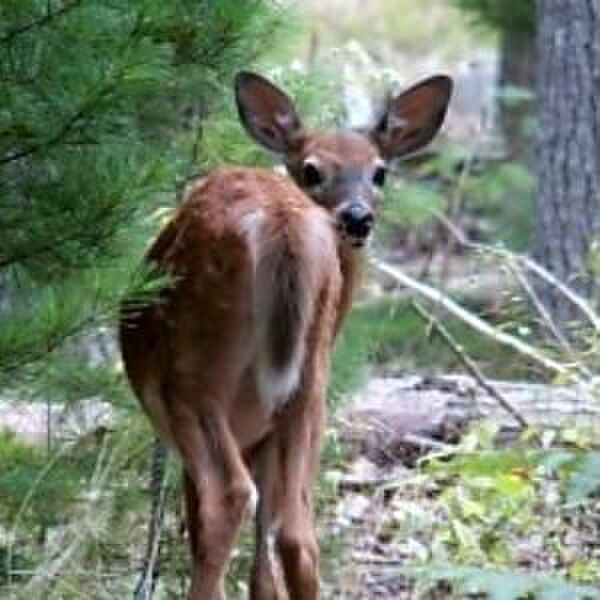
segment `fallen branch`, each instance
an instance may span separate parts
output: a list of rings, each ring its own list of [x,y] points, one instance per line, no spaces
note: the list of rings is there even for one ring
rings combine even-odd
[[[444,215],[436,210],[436,217],[449,231],[463,247],[498,256],[510,262],[520,264],[536,275],[546,283],[557,289],[568,300],[577,307],[592,325],[597,333],[600,333],[600,317],[585,299],[563,283],[548,271],[536,262],[528,257],[523,255],[513,253],[506,249],[479,243],[468,239],[461,230]]]
[[[434,288],[418,281],[396,268],[378,259],[372,258],[370,262],[373,267],[380,272],[392,278],[402,285],[411,289],[434,304],[438,306],[481,333],[529,358],[555,374],[568,375],[573,375],[575,379],[579,380],[570,367],[548,356],[543,352],[516,337],[505,332],[490,324],[471,312],[467,310],[445,294]]]
[[[492,385],[488,382],[476,363],[454,339],[450,333],[446,328],[433,314],[429,312],[417,301],[413,301],[412,305],[417,314],[422,318],[427,325],[433,326],[440,337],[448,346],[480,386],[508,412],[522,428],[528,428],[529,424],[523,415]]]
[[[522,268],[518,265],[516,261],[508,261],[508,267],[527,295],[531,303],[540,316],[543,322],[559,343],[573,360],[575,356],[574,351],[571,345],[560,330],[552,318],[548,310],[539,297],[539,296],[532,286]]]
[[[341,438],[353,448],[365,448],[371,439],[388,441],[387,434],[391,429],[398,439],[403,439],[407,433],[447,440],[474,420],[489,420],[513,431],[513,418],[469,375],[440,375],[435,377],[387,374],[370,378],[366,386],[357,392],[350,406],[344,409],[336,418]],[[592,380],[584,384],[550,384],[494,380],[487,377],[488,383],[501,393],[534,428],[560,428],[578,426],[597,428],[600,424],[600,380]]]

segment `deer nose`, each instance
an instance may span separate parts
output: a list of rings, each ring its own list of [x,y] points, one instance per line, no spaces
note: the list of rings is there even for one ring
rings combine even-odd
[[[353,202],[343,209],[340,216],[343,227],[346,233],[352,237],[362,239],[366,238],[370,233],[374,220],[373,214],[369,206],[361,202]]]

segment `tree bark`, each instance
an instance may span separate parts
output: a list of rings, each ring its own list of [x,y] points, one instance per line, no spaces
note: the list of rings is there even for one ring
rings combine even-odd
[[[538,56],[537,106],[538,110],[537,161],[538,188],[534,255],[548,270],[587,298],[597,299],[597,287],[590,269],[590,249],[600,230],[600,0],[537,0]],[[567,324],[580,318],[573,306],[553,290],[540,285],[539,292],[555,321],[564,328]]]

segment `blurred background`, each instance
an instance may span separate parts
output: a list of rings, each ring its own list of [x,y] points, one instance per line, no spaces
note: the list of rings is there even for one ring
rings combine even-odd
[[[600,407],[598,396],[597,234],[600,227],[600,77],[599,6],[596,0],[544,3],[531,0],[304,0],[173,0],[1,0],[0,15],[0,598],[130,598],[146,559],[153,498],[162,516],[159,556],[154,564],[155,598],[183,598],[189,570],[177,463],[169,459],[165,477],[153,469],[153,434],[124,380],[114,333],[120,301],[125,295],[145,303],[164,282],[139,266],[144,250],[178,205],[189,182],[226,163],[274,167],[272,159],[248,139],[237,120],[230,87],[238,69],[256,69],[289,91],[310,127],[356,127],[373,122],[387,96],[437,72],[452,75],[456,89],[442,134],[424,151],[392,166],[364,284],[336,349],[329,395],[330,415],[317,490],[324,598],[360,599],[465,598],[599,598],[600,577]],[[226,581],[231,598],[244,598],[252,540],[247,528]]]

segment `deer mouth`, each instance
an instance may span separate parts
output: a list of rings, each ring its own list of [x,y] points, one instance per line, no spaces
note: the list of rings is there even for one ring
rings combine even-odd
[[[348,236],[348,239],[350,243],[353,248],[359,249],[365,246],[368,238],[367,237],[361,238],[352,237]]]
[[[343,224],[339,223],[335,226],[339,236],[339,237],[343,243],[348,245],[354,249],[361,249],[366,245],[368,240],[370,236],[370,232],[368,232],[364,235],[360,235],[350,234],[344,226]]]

